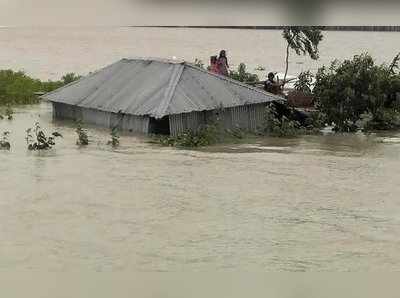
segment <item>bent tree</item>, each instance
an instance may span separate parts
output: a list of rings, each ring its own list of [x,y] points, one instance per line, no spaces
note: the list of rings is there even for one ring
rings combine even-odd
[[[284,85],[285,83],[289,66],[289,61],[290,49],[294,50],[297,55],[309,55],[311,59],[316,60],[319,58],[319,51],[318,47],[320,42],[323,38],[323,35],[321,31],[321,27],[315,26],[289,26],[284,29],[282,34],[287,43],[286,52],[286,65],[284,79]]]

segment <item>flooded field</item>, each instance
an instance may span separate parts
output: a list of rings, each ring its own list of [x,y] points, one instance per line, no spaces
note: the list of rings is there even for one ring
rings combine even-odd
[[[227,49],[230,67],[235,68],[242,62],[246,63],[250,72],[256,72],[264,79],[268,71],[285,72],[285,61],[286,45],[279,30],[240,30],[171,28],[167,29],[151,28],[103,27],[64,28],[60,27],[40,27],[32,28],[21,28],[0,28],[0,65],[2,69],[9,68],[16,70],[25,70],[29,74],[44,80],[51,79],[58,79],[67,72],[74,72],[83,75],[117,61],[122,58],[135,57],[157,57],[170,58],[175,57],[192,61],[196,58],[200,58],[207,64],[211,55],[215,55],[222,49]],[[295,75],[302,71],[310,69],[314,72],[322,65],[329,65],[333,59],[348,59],[358,54],[367,52],[377,59],[378,63],[390,63],[399,50],[400,46],[400,32],[331,32],[324,32],[324,38],[320,47],[320,59],[315,61],[303,56],[291,55],[289,73]],[[257,66],[263,66],[267,69],[262,72],[254,71]]]
[[[120,148],[114,150],[106,145],[110,131],[89,127],[91,143],[86,149],[76,146],[75,126],[68,122],[52,122],[51,105],[44,104],[16,109],[13,121],[0,120],[0,132],[10,130],[11,152],[0,150],[0,269],[78,270],[82,268],[101,271],[114,270],[163,271],[252,270],[275,271],[357,271],[398,270],[400,262],[400,183],[400,133],[373,135],[339,135],[329,134],[286,139],[267,138],[251,140],[246,144],[221,145],[195,151],[166,148],[151,144],[143,137],[122,136]],[[37,121],[48,133],[57,130],[63,134],[54,149],[44,152],[30,152],[26,151],[25,130]]]

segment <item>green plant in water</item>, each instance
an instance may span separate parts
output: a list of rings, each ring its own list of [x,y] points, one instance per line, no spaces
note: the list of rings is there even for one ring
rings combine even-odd
[[[218,143],[231,142],[235,142],[241,139],[245,138],[246,134],[240,127],[235,127],[231,130],[227,129],[223,129],[220,122],[222,120],[217,116],[213,123],[205,125],[201,127],[196,131],[188,131],[180,134],[176,136],[162,136],[156,138],[156,142],[162,145],[167,146],[180,147],[191,148],[208,146],[213,145]],[[221,111],[222,107],[218,110]]]
[[[237,139],[244,139],[246,136],[246,132],[242,129],[239,127],[237,126],[230,130],[228,130],[225,132],[229,135],[227,136],[231,136]]]
[[[30,151],[33,147],[32,148],[35,138],[33,136],[33,132],[32,128],[28,128],[26,131],[26,135],[25,139],[28,146],[28,148]]]
[[[26,136],[25,138],[28,146],[28,150],[32,151],[39,150],[47,150],[52,148],[55,144],[55,137],[52,136],[48,137],[46,135],[40,126],[41,125],[37,122],[36,122],[33,128],[28,128],[26,131]]]
[[[366,112],[360,115],[360,119],[355,123],[358,129],[363,131],[382,130],[394,130],[400,128],[400,114],[398,111],[390,109],[381,108],[373,114],[370,112]]]
[[[214,125],[206,125],[201,128],[196,132],[189,131],[180,134],[176,136],[164,136],[159,138],[158,141],[161,145],[167,146],[182,147],[197,147],[208,146],[216,143],[218,139],[218,128]]]
[[[291,122],[284,116],[280,118],[276,109],[273,104],[267,106],[264,112],[264,124],[261,133],[268,136],[292,136],[296,134],[295,128],[295,124]]]
[[[120,142],[120,140],[119,142],[120,137],[118,133],[118,129],[115,127],[111,130],[110,137],[111,135],[111,140],[109,140],[107,144],[113,146],[111,147],[115,147],[119,146]]]
[[[274,104],[269,104],[266,108],[264,114],[264,123],[262,127],[259,132],[261,135],[283,137],[287,137],[299,135],[319,133],[320,128],[323,127],[322,115],[316,114],[313,116],[306,119],[303,125],[298,121],[292,119],[291,115],[279,115],[279,114]]]
[[[80,121],[78,121],[77,125],[76,132],[78,136],[77,142],[77,145],[81,146],[85,146],[89,144],[89,140],[88,137],[87,132],[82,126],[82,122]]]
[[[2,135],[0,141],[0,149],[3,150],[10,150],[11,146],[9,142],[8,138],[10,134],[10,132],[8,131],[4,131]]]
[[[12,120],[13,118],[13,114],[14,112],[11,106],[9,105],[7,105],[5,112],[5,116],[6,116],[8,120]]]

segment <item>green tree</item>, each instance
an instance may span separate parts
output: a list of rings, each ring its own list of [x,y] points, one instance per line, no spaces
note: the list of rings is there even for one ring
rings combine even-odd
[[[64,85],[66,85],[82,78],[82,76],[78,75],[77,75],[74,73],[69,73],[65,74],[62,78],[62,81]]]
[[[63,76],[61,80],[55,81],[41,81],[31,77],[21,71],[16,72],[11,70],[0,70],[0,106],[11,104],[30,104],[37,103],[39,100],[37,94],[39,92],[50,92],[72,82],[81,78],[82,77],[73,73],[69,73]]]
[[[289,26],[284,29],[282,34],[287,43],[286,52],[286,65],[284,79],[285,83],[289,66],[289,61],[290,49],[294,50],[297,55],[309,55],[311,59],[316,60],[319,58],[319,51],[318,47],[320,42],[323,38],[323,35],[321,31],[321,27],[313,26]]]
[[[376,65],[372,57],[367,54],[361,54],[342,62],[334,61],[329,68],[321,67],[316,75],[316,82],[313,91],[316,97],[319,110],[326,114],[328,118],[328,122],[334,122],[336,130],[343,131],[353,131],[359,128],[357,124],[362,120],[368,120],[367,126],[363,125],[365,129],[394,129],[400,127],[398,94],[400,93],[400,75],[394,72],[395,67],[389,66],[385,64],[381,65]]]
[[[230,71],[229,77],[233,79],[237,80],[241,82],[251,83],[255,83],[259,81],[257,74],[254,74],[247,72],[247,68],[245,64],[244,63],[240,63],[237,69],[238,70],[234,70]]]

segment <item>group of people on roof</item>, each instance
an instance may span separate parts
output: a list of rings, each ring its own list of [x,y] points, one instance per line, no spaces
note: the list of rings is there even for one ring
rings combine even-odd
[[[219,56],[211,56],[210,59],[210,68],[209,66],[210,72],[211,72],[222,75],[227,76],[229,75],[229,66],[228,61],[225,50],[221,50]]]
[[[210,56],[210,65],[208,69],[210,72],[215,73],[220,75],[229,76],[229,67],[227,55],[225,50],[221,50],[218,56]],[[275,75],[273,72],[269,72],[266,81],[262,81],[263,85],[263,89],[268,92],[275,94],[281,94],[285,82],[281,82],[275,79]]]

